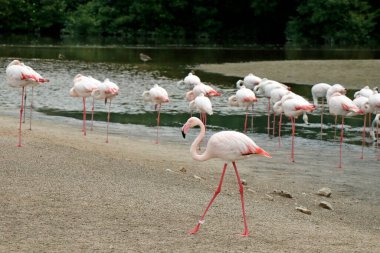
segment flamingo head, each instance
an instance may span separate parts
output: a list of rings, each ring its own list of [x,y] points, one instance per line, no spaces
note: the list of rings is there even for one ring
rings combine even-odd
[[[195,126],[200,124],[201,122],[198,118],[194,117],[192,117],[187,120],[187,121],[183,126],[181,130],[183,138],[185,138],[187,133],[189,132],[190,128],[191,128]]]

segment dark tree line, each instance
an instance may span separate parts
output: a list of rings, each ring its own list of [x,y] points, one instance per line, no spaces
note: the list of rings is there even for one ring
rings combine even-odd
[[[44,36],[59,38],[65,36],[86,37],[90,36],[107,38],[111,37],[127,43],[136,43],[143,41],[161,43],[191,43],[195,41],[220,44],[234,43],[243,44],[277,44],[281,45],[290,42],[300,45],[316,46],[321,45],[344,46],[378,46],[380,42],[380,1],[376,0],[222,0],[195,0],[191,1],[181,0],[29,0],[0,0],[0,31],[2,35],[18,34]]]

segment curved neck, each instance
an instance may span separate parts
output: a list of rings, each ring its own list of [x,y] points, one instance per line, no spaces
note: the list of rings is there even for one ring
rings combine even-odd
[[[190,149],[190,152],[194,160],[203,161],[208,160],[209,158],[207,154],[207,147],[206,150],[203,154],[198,154],[197,150],[199,146],[200,142],[201,142],[205,135],[205,127],[203,123],[198,119],[199,121],[197,125],[201,126],[200,127],[200,132],[199,134],[193,142]]]

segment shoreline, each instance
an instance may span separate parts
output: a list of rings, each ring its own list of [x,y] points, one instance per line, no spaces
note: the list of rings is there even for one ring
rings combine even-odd
[[[367,85],[372,88],[377,86],[380,79],[380,60],[286,60],[282,61],[258,61],[234,63],[212,64],[199,64],[194,69],[206,72],[221,74],[227,76],[234,76],[242,79],[250,73],[252,73],[262,78],[266,78],[285,83],[291,83],[308,85],[312,85],[323,82],[331,84],[339,83],[348,89],[360,89]]]
[[[237,163],[242,178],[247,181],[244,193],[250,237],[242,238],[236,235],[242,232],[241,205],[235,176],[229,164],[222,190],[206,217],[206,222],[195,236],[185,233],[195,225],[217,186],[223,162],[218,160],[198,162],[192,160],[188,150],[199,129],[192,130],[185,141],[180,137],[174,142],[163,141],[156,146],[153,139],[136,137],[126,134],[110,134],[110,143],[106,144],[103,129],[96,129],[83,138],[80,121],[65,125],[36,118],[33,122],[33,131],[23,130],[23,147],[16,148],[18,118],[0,115],[2,123],[0,127],[1,160],[0,165],[1,205],[0,248],[4,252],[46,251],[67,252],[84,251],[133,252],[172,251],[193,252],[198,251],[217,252],[227,251],[238,252],[306,252],[371,252],[380,247],[379,197],[378,182],[378,164],[370,148],[366,148],[365,161],[349,154],[361,152],[361,147],[344,145],[344,170],[336,169],[338,146],[332,144],[320,148],[321,143],[315,141],[306,149],[296,145],[296,163],[289,162],[289,138],[285,138],[283,149],[276,146],[277,140],[262,136],[254,137],[256,143],[270,153],[274,158],[254,157]],[[314,193],[322,187],[330,187],[333,192],[331,199],[319,196]],[[286,190],[294,196],[291,200],[274,194],[273,190]],[[334,210],[326,210],[317,205],[323,200],[332,203]],[[313,212],[310,216],[294,210],[298,206],[305,206]]]

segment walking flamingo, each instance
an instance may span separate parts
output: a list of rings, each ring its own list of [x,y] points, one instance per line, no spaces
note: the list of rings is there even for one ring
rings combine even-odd
[[[207,97],[202,93],[201,94],[197,96],[194,100],[189,103],[190,110],[196,110],[200,113],[200,117],[202,121],[202,122],[206,127],[207,119],[207,114],[210,115],[214,114],[213,113],[212,104],[209,98]]]
[[[22,88],[21,97],[20,117],[19,128],[19,141],[17,146],[20,147],[22,146],[21,136],[22,128],[22,115],[24,110],[25,88],[28,86],[32,86],[32,91],[34,86],[36,86],[42,83],[48,82],[49,80],[44,78],[30,67],[25,65],[18,60],[14,60],[10,63],[9,63],[6,69],[6,78],[8,85],[14,88]],[[31,106],[31,116],[32,114],[32,104]],[[31,120],[30,122],[30,131],[31,129]]]
[[[91,94],[95,99],[103,99],[105,100],[105,104],[107,104],[108,99],[109,101],[108,111],[107,120],[107,126],[106,143],[108,143],[109,121],[110,123],[110,112],[111,102],[114,97],[118,95],[119,91],[119,87],[108,79],[104,79],[106,80],[104,82],[99,84],[98,87],[93,90]]]
[[[235,162],[238,160],[247,158],[254,154],[261,155],[271,158],[269,154],[258,146],[257,146],[255,142],[247,136],[241,133],[234,131],[225,131],[219,132],[211,136],[207,144],[206,150],[202,154],[198,154],[197,147],[205,135],[205,126],[197,117],[190,117],[182,128],[182,134],[184,138],[189,131],[189,129],[200,125],[200,132],[192,144],[190,150],[191,155],[194,160],[201,161],[205,161],[214,158],[219,158],[225,161],[218,187],[204,212],[196,226],[188,233],[195,234],[200,228],[201,224],[203,224],[206,213],[221,190],[223,180],[226,170],[228,162],[232,162],[238,182],[242,208],[242,212],[244,224],[244,230],[241,236],[248,236],[249,233],[246,219],[243,186]]]
[[[244,126],[244,132],[246,132],[247,131],[248,109],[250,106],[252,109],[252,113],[251,128],[253,128],[253,108],[254,104],[257,100],[257,99],[254,93],[251,89],[246,88],[245,86],[241,86],[239,90],[236,93],[236,95],[233,95],[228,98],[228,104],[231,106],[237,106],[244,107],[246,108],[246,112]]]
[[[279,110],[277,109],[280,105],[281,107],[281,111],[287,116],[291,119],[292,125],[292,134],[291,161],[295,163],[294,153],[294,149],[295,127],[295,119],[299,117],[298,116],[302,115],[306,115],[306,112],[311,112],[315,109],[315,105],[312,104],[302,97],[294,93],[292,93],[282,97],[281,101],[277,102],[274,106],[275,110]],[[305,122],[305,118],[304,116],[304,120]]]
[[[155,110],[157,110],[157,131],[156,144],[160,143],[159,142],[159,134],[160,118],[160,114],[162,103],[168,103],[169,101],[168,94],[166,90],[158,85],[159,84],[154,84],[154,86],[148,91],[144,91],[142,95],[145,102],[150,102],[154,103],[155,107]]]
[[[326,83],[318,83],[314,85],[313,85],[311,89],[312,96],[313,98],[313,102],[316,107],[318,106],[318,99],[321,98],[321,130],[320,134],[322,139],[323,131],[323,122],[324,108],[324,104],[325,106],[324,100],[327,94],[328,89],[331,88],[331,85]]]
[[[341,129],[340,142],[340,159],[339,163],[338,168],[342,168],[342,148],[344,129],[344,117],[347,116],[354,116],[354,115],[363,113],[363,111],[358,108],[353,101],[346,96],[341,94],[341,93],[336,92],[329,97],[329,103],[328,101],[329,108],[329,112],[336,117],[340,115],[342,119]]]
[[[253,90],[255,86],[259,84],[262,80],[261,78],[251,73],[250,73],[246,76],[245,76],[243,80],[238,80],[236,84],[237,88],[241,88],[239,87],[244,86],[249,89]]]
[[[73,82],[74,84],[72,88],[70,90],[70,96],[75,97],[82,97],[83,105],[83,125],[82,130],[85,137],[86,135],[86,98],[91,96],[93,90],[95,90],[101,83],[99,80],[95,79],[90,76],[85,76],[81,74],[77,74],[74,78]],[[93,97],[92,108],[92,116],[91,118],[93,123],[94,107],[94,99]]]

